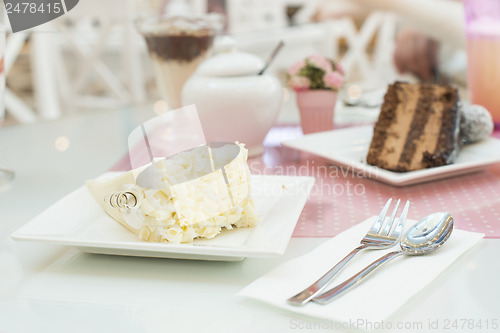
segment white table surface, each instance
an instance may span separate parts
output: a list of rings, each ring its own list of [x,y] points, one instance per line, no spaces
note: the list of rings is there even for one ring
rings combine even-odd
[[[67,247],[25,242],[16,242],[10,239],[10,233],[37,215],[50,205],[76,188],[107,170],[127,151],[126,140],[131,130],[141,122],[154,116],[151,106],[139,108],[125,108],[121,110],[83,113],[72,115],[56,121],[0,128],[0,167],[14,169],[17,177],[11,184],[0,189],[0,332],[251,332],[330,331],[335,324],[300,316],[256,302],[234,296],[243,287],[285,261],[305,253],[328,239],[325,238],[292,238],[286,252],[282,257],[267,259],[246,259],[240,262],[212,262],[111,256],[86,254]],[[445,332],[476,331],[493,332],[492,322],[500,323],[500,309],[498,280],[500,275],[500,239],[487,239],[452,266],[437,280],[387,321],[392,325],[405,325],[416,329],[394,330],[400,332]],[[60,152],[55,147],[56,138],[63,136],[69,140],[68,150]],[[354,323],[362,324],[363,318],[353,318]],[[459,326],[458,330],[452,327],[454,319]]]

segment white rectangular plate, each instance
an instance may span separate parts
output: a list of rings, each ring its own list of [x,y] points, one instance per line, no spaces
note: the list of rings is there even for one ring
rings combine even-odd
[[[106,214],[93,198],[85,186],[81,187],[60,200],[11,235],[15,239],[73,246],[85,252],[120,255],[188,259],[236,261],[248,257],[269,257],[281,255],[285,251],[296,224],[314,183],[313,177],[267,176],[255,176],[251,175],[252,194],[260,220],[256,227],[250,228],[237,228],[223,231],[213,239],[199,239],[191,243],[177,244],[149,242],[141,241],[132,233]],[[112,177],[119,173],[108,173],[102,177]]]
[[[366,157],[373,133],[373,126],[361,126],[306,135],[300,138],[282,142],[284,146],[311,153],[325,158],[333,163],[365,176],[396,186],[404,186],[436,180],[482,170],[492,164],[500,162],[500,140],[493,138],[489,138],[480,142],[462,147],[455,162],[449,165],[401,173],[390,171],[366,164]]]

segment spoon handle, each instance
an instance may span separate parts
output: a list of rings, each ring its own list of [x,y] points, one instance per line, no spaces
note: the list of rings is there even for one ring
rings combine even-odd
[[[284,42],[282,41],[280,41],[267,60],[264,67],[257,75],[262,75],[267,69],[282,47],[284,46]]]
[[[317,296],[312,299],[313,301],[321,304],[325,304],[329,302],[338,295],[342,294],[351,288],[359,284],[363,279],[377,268],[385,263],[398,256],[404,253],[401,251],[394,251],[396,252],[391,252],[381,257],[347,280],[327,291]]]
[[[320,278],[311,285],[302,291],[287,300],[289,304],[294,305],[303,305],[310,301],[314,297],[320,293],[328,283],[358,252],[368,247],[364,244],[359,246],[352,251],[338,263]]]

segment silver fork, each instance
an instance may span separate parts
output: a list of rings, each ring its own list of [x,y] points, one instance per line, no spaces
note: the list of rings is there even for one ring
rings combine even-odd
[[[370,229],[360,242],[360,245],[351,252],[314,283],[294,296],[288,299],[288,303],[294,305],[304,305],[320,293],[332,279],[356,254],[365,249],[385,249],[391,247],[397,243],[401,236],[403,225],[406,220],[410,202],[407,201],[396,226],[394,227],[396,216],[400,202],[399,198],[389,220],[384,226],[385,217],[393,199],[391,197],[385,205],[380,214],[375,221]]]

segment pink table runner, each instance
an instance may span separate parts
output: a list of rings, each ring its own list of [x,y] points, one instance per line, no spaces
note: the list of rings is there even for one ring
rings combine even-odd
[[[437,211],[446,211],[454,215],[456,227],[464,230],[484,233],[487,238],[500,238],[500,163],[485,171],[427,183],[399,188],[388,185],[347,172],[319,157],[280,146],[279,142],[302,135],[299,126],[280,126],[272,129],[265,141],[266,152],[261,156],[249,159],[248,163],[252,174],[310,176],[316,177],[316,183],[300,217],[293,235],[295,237],[332,237],[369,217],[377,214],[389,197],[412,201],[408,218],[417,219]],[[128,156],[124,156],[111,170],[126,170],[130,168]],[[500,131],[495,131],[494,136],[500,137]]]

